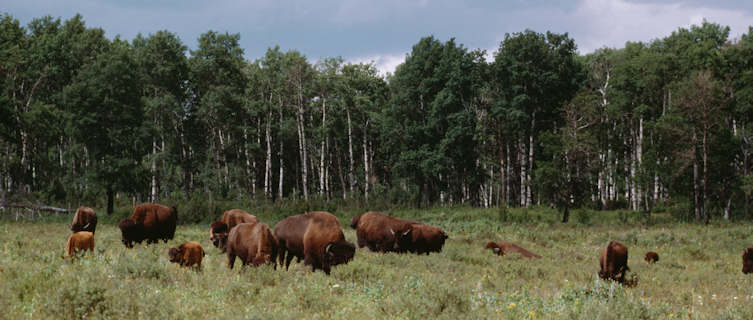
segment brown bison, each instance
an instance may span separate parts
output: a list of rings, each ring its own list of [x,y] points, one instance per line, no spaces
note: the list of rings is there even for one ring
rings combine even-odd
[[[267,224],[259,222],[257,223],[242,223],[235,226],[230,232],[227,238],[227,244],[226,248],[228,259],[228,267],[232,270],[236,257],[240,258],[244,266],[250,264],[257,266],[267,263],[272,263],[276,269],[276,262],[279,244],[277,239]]]
[[[93,233],[95,233],[97,222],[97,216],[94,210],[90,207],[81,206],[77,210],[74,216],[70,229],[75,233],[81,231],[87,231]]]
[[[610,241],[606,247],[602,249],[600,257],[600,266],[599,277],[605,280],[611,279],[623,284],[625,277],[625,272],[629,270],[628,264],[628,248],[623,244],[616,241]]]
[[[313,271],[320,269],[329,275],[332,266],[347,263],[353,258],[356,246],[346,240],[339,222],[335,216],[327,212],[310,212],[288,217],[280,221],[274,228],[274,232],[280,244],[279,258],[281,265],[284,259],[287,269],[294,256],[299,260],[304,259],[304,265],[311,265]]]
[[[412,242],[409,251],[413,253],[422,254],[424,253],[428,255],[431,252],[441,252],[443,246],[448,236],[441,228],[434,226],[426,225],[422,223],[411,224],[411,232]]]
[[[228,234],[232,228],[241,223],[256,223],[260,221],[254,216],[245,211],[238,209],[230,209],[232,210],[225,211],[221,220],[215,221],[210,225],[210,239],[215,247],[219,248],[224,253],[227,240]]]
[[[514,243],[508,242],[497,242],[499,243],[492,242],[488,242],[485,247],[485,249],[491,249],[495,253],[501,256],[509,253],[516,252],[520,253],[523,256],[527,258],[541,258],[541,256],[525,249],[521,247]]]
[[[413,239],[412,236],[412,225],[418,223],[416,222],[393,217],[376,212],[366,212],[353,217],[351,225],[356,230],[358,247],[362,248],[366,245],[371,251],[378,252],[406,252],[411,248]]]
[[[92,232],[84,231],[80,231],[70,235],[67,241],[66,248],[66,253],[69,258],[76,252],[89,250],[93,251],[94,247],[94,235]]]
[[[657,253],[652,251],[646,253],[644,259],[647,263],[651,264],[652,263],[656,263],[659,259],[659,257]]]
[[[742,272],[745,274],[753,273],[753,247],[749,247],[744,250],[743,256],[742,254],[743,265]]]
[[[204,256],[204,251],[201,245],[197,242],[193,241],[189,241],[175,248],[170,248],[168,252],[170,262],[177,263],[181,266],[190,266],[195,265],[199,268],[201,268],[201,263]]]
[[[155,243],[161,240],[166,242],[174,237],[177,220],[177,207],[170,208],[162,205],[150,203],[144,203],[135,207],[131,216],[120,221],[118,225],[122,233],[122,242],[128,248],[132,248],[134,242],[139,243],[146,239],[148,243]]]

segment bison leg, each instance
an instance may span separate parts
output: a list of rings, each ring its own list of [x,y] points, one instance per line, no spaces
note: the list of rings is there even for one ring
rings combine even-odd
[[[233,269],[234,264],[236,257],[235,255],[229,252],[228,253],[228,267],[231,269]]]
[[[285,259],[285,267],[287,271],[289,268],[289,266],[293,258],[294,254],[292,252],[288,251],[287,256]]]

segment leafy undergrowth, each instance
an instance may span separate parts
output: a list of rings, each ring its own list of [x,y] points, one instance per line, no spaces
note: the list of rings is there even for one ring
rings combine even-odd
[[[522,223],[503,219],[493,211],[479,211],[475,219],[473,209],[448,209],[444,210],[398,212],[393,214],[438,224],[448,231],[450,238],[442,253],[427,255],[376,254],[360,248],[349,264],[335,267],[329,277],[294,262],[289,270],[269,267],[227,269],[226,258],[208,241],[207,225],[181,225],[172,241],[127,250],[120,242],[120,231],[112,224],[99,224],[96,235],[96,250],[73,259],[63,259],[63,248],[69,233],[65,223],[0,222],[0,302],[3,318],[115,318],[214,319],[218,318],[299,319],[361,319],[384,318],[427,319],[487,318],[556,319],[753,319],[753,276],[740,273],[742,248],[752,245],[749,223],[702,226],[687,224],[561,224],[548,220],[549,212],[532,212],[541,218]],[[632,288],[597,279],[599,248],[614,238],[629,246]],[[201,271],[179,267],[168,262],[167,249],[189,240],[199,241],[207,252]],[[486,241],[511,241],[541,255],[542,259],[529,260],[515,254],[499,257],[482,248]],[[660,259],[656,265],[647,265],[641,258],[646,251],[658,251]],[[351,215],[341,214],[347,239],[355,243],[355,233],[346,225]]]

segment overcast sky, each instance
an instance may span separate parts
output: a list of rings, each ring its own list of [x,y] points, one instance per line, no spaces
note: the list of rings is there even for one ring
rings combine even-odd
[[[33,19],[49,15],[66,20],[80,12],[88,27],[101,27],[111,39],[115,34],[131,41],[139,33],[147,35],[163,29],[176,33],[190,49],[195,49],[199,35],[209,30],[239,34],[246,58],[252,60],[262,56],[268,47],[279,45],[284,50],[295,49],[305,54],[312,63],[324,57],[340,56],[351,62],[374,62],[382,72],[392,72],[421,37],[432,35],[444,42],[452,37],[467,48],[495,51],[506,34],[530,29],[539,32],[567,33],[576,41],[580,54],[588,53],[601,47],[622,48],[626,41],[648,41],[666,36],[679,28],[701,23],[705,19],[731,28],[731,38],[739,38],[753,23],[753,1],[733,0],[700,1],[622,0],[556,0],[552,1],[534,0],[329,0],[307,1],[281,0],[171,0],[0,0],[0,12],[8,13],[25,25]]]

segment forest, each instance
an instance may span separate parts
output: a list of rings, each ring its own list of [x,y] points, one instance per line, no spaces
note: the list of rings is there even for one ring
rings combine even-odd
[[[677,219],[709,223],[709,219],[750,219],[753,190],[753,27],[737,39],[730,39],[730,27],[706,21],[648,42],[626,42],[623,48],[604,48],[582,55],[570,35],[527,30],[506,34],[495,52],[467,48],[453,39],[444,40],[429,36],[419,39],[392,74],[381,75],[374,64],[352,64],[337,56],[313,61],[300,51],[270,47],[264,56],[249,61],[239,44],[240,34],[207,31],[199,37],[196,50],[190,50],[174,32],[162,31],[128,40],[106,37],[104,29],[87,27],[80,14],[64,21],[50,16],[35,19],[25,26],[8,13],[0,16],[0,206],[29,202],[75,207],[81,204],[104,207],[112,214],[116,199],[178,203],[191,201],[249,199],[271,204],[289,201],[355,203],[362,208],[459,206],[508,208],[538,206],[555,208],[566,223],[572,209],[653,211],[675,211]]]

